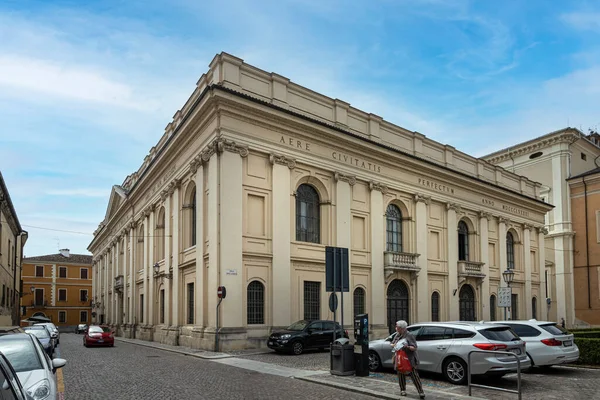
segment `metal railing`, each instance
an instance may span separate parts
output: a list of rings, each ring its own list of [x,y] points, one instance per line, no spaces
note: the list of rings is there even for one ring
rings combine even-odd
[[[522,396],[521,391],[521,370],[520,361],[517,355],[511,352],[503,351],[474,350],[471,350],[468,355],[468,374],[468,395],[472,397],[472,387],[476,387],[500,391],[518,394],[518,399],[521,400]],[[499,354],[507,356],[511,356],[515,358],[517,362],[517,390],[508,389],[491,386],[476,384],[471,383],[471,353],[495,354]]]

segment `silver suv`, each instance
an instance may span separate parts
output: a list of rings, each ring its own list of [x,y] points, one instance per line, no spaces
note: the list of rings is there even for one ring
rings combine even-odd
[[[467,380],[467,364],[468,354],[474,350],[511,352],[518,356],[522,370],[529,368],[531,364],[525,350],[525,342],[519,338],[509,326],[488,323],[464,322],[441,322],[437,323],[422,323],[409,326],[408,330],[416,339],[418,344],[419,370],[442,373],[447,380],[454,384],[465,384]],[[471,375],[491,375],[500,376],[517,371],[517,362],[515,357],[496,354],[474,353],[471,357]],[[385,367],[393,368],[392,353],[390,344],[397,333],[394,333],[385,339],[370,341],[369,346],[369,366],[372,371]]]

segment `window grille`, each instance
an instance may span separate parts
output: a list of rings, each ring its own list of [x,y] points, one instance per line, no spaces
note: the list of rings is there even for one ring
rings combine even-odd
[[[194,322],[194,283],[188,283],[187,286],[187,293],[188,297],[187,308],[187,323],[189,324],[193,324]]]
[[[356,288],[354,291],[353,297],[354,303],[354,315],[363,314],[365,313],[365,293],[364,289],[360,288]]]
[[[161,289],[160,294],[160,323],[163,324],[165,323],[165,290],[163,289]]]
[[[247,292],[247,318],[248,324],[264,324],[264,287],[262,283],[258,281],[253,281],[248,285]]]
[[[537,299],[538,298],[534,297],[532,299],[532,317],[533,319],[537,319]]]
[[[320,200],[317,191],[311,186],[307,184],[301,184],[296,191],[296,240],[305,242],[320,243]]]
[[[440,321],[439,312],[439,301],[440,297],[438,292],[434,292],[432,293],[431,302],[431,311],[432,315],[431,317],[433,322],[437,322]]]
[[[496,297],[495,295],[491,295],[490,298],[490,319],[491,321],[495,321],[497,319],[496,316]]]
[[[196,194],[195,191],[192,198],[191,209],[191,244],[192,246],[196,245],[196,229],[197,209]]]
[[[459,260],[464,261],[469,261],[469,233],[467,224],[463,221],[460,221],[458,225],[458,254]]]
[[[514,242],[514,238],[511,232],[508,232],[506,236],[506,241],[507,263],[507,268],[510,269],[514,269],[515,267],[515,263]]]
[[[386,250],[392,252],[402,252],[402,215],[400,210],[395,204],[391,204],[387,206],[386,215]]]
[[[304,320],[320,320],[320,282],[316,282],[304,281]]]

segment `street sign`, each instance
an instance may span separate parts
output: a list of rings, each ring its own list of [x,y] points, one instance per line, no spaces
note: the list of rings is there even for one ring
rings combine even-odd
[[[335,293],[331,293],[329,299],[329,307],[331,311],[331,312],[335,312],[337,309],[338,305],[338,301],[337,294]]]
[[[502,287],[498,289],[498,307],[511,307],[511,301],[512,289],[508,287]]]
[[[224,299],[226,296],[226,290],[225,286],[219,286],[217,292],[218,298],[220,298]]]

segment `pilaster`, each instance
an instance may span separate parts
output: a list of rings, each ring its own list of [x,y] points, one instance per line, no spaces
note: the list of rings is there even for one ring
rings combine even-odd
[[[531,232],[532,226],[524,223],[524,257],[525,279],[525,299],[524,299],[526,319],[532,319],[532,276],[531,253]]]
[[[145,266],[148,276],[148,291],[146,295],[148,299],[147,322],[148,325],[153,325],[154,323],[155,306],[154,299],[154,287],[153,266],[156,261],[155,258],[155,229],[157,213],[153,205],[149,217],[149,234],[148,243],[149,241],[148,258],[149,262]]]
[[[204,222],[203,218],[204,214],[204,167],[201,163],[198,167],[194,177],[196,186],[196,255],[195,278],[195,318],[194,320],[196,325],[205,325],[204,317],[205,299],[204,261],[204,248],[205,241]]]
[[[150,213],[148,211],[144,213],[144,240],[143,244],[144,248],[143,251],[144,255],[143,268],[143,293],[144,297],[143,304],[143,309],[141,313],[139,321],[143,324],[148,324],[148,294],[149,290],[148,285],[148,271],[149,255],[148,257],[149,245],[149,217]]]
[[[171,195],[167,194],[164,199],[165,217],[164,238],[156,238],[159,240],[164,240],[165,257],[164,266],[165,272],[169,274],[169,269],[171,265],[171,248],[170,243],[172,234],[171,233]],[[160,320],[160,312],[161,307],[160,302],[160,293],[159,291],[158,310],[158,319],[157,324],[161,324],[170,325],[171,308],[174,300],[171,298],[170,287],[170,281],[166,278],[163,282],[165,291],[164,302],[164,321]]]
[[[457,231],[458,227],[457,220],[457,205],[449,203],[446,205],[447,211],[447,225],[448,261],[449,299],[449,321],[459,321],[459,316],[458,273],[458,235]]]
[[[540,274],[540,290],[541,294],[540,298],[541,304],[541,320],[547,321],[549,312],[550,305],[547,301],[549,297],[549,294],[546,289],[548,284],[549,284],[546,279],[545,252],[545,235],[548,231],[543,227],[538,227],[538,259]]]
[[[507,287],[507,285],[502,278],[502,274],[507,268],[507,245],[506,241],[507,227],[508,220],[502,217],[498,217],[499,253],[499,262],[501,278],[499,287]],[[501,312],[504,315],[498,317],[499,320],[504,320],[506,315],[508,319],[508,311],[503,308],[500,308]]]
[[[384,256],[386,239],[385,236],[385,220],[383,196],[383,191],[372,188],[370,192],[371,207],[370,211],[371,219],[371,285],[370,294],[371,304],[369,317],[372,326],[386,326],[386,299],[385,295]]]
[[[348,248],[349,259],[352,259],[351,249],[352,227],[352,218],[351,211],[352,193],[351,182],[355,183],[355,178],[338,173],[335,173],[334,178],[336,181],[336,229],[337,247]],[[352,315],[352,287],[349,292],[342,292],[344,308],[343,312],[344,325],[353,324]],[[337,312],[338,320],[341,324],[341,319],[342,311],[340,302],[340,307]],[[351,264],[348,273],[351,274]],[[349,279],[350,283],[353,280]]]
[[[489,255],[489,222],[491,215],[485,212],[479,212],[480,249],[481,261],[483,263],[482,267],[482,271],[485,276],[481,285],[481,301],[482,319],[488,321],[489,321],[491,316],[490,303],[490,278]]]
[[[416,251],[419,255],[417,263],[420,268],[417,279],[417,293],[413,298],[417,299],[417,303],[416,307],[417,313],[417,318],[413,321],[406,321],[410,323],[430,320],[429,314],[428,261],[428,235],[427,212],[430,201],[430,197],[419,194],[415,194],[414,198],[416,202]]]
[[[130,247],[129,256],[129,268],[130,282],[128,302],[129,311],[128,316],[128,324],[133,324],[135,320],[135,310],[133,306],[136,293],[135,289],[136,285],[137,272],[135,268],[135,249],[134,244],[138,241],[134,240],[135,236],[135,227],[132,222],[129,232],[129,249]]]
[[[181,304],[180,297],[180,293],[181,275],[179,269],[180,245],[179,239],[181,233],[179,228],[180,212],[180,202],[179,198],[180,192],[180,182],[176,180],[172,188],[173,192],[172,197],[172,209],[173,219],[172,234],[173,238],[172,243],[172,280],[172,288],[173,292],[171,298],[173,302],[173,306],[171,310],[172,314],[172,325],[176,327],[181,326],[180,308]]]

